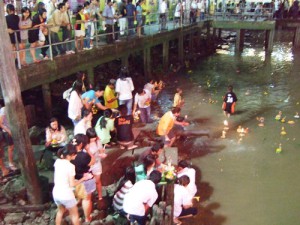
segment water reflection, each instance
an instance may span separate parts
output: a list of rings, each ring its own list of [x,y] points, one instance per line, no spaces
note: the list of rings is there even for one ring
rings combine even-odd
[[[217,202],[219,206],[213,211],[218,215],[222,215],[226,220],[222,221],[221,225],[275,225],[279,224],[290,225],[298,224],[298,208],[300,208],[300,195],[297,190],[300,185],[299,143],[300,121],[294,118],[295,113],[300,111],[299,72],[300,68],[299,51],[294,51],[289,43],[276,43],[272,55],[266,55],[263,48],[245,48],[242,54],[236,54],[232,48],[218,50],[216,55],[203,60],[190,77],[196,87],[201,87],[201,92],[190,92],[185,97],[187,102],[195,103],[195,99],[213,99],[219,102],[214,104],[202,100],[198,108],[191,110],[190,117],[195,119],[208,118],[210,129],[217,134],[208,148],[201,147],[201,142],[196,140],[189,148],[193,154],[193,165],[199,165],[201,172],[201,182],[208,182],[213,191],[209,199],[205,200],[204,206]],[[222,95],[226,92],[227,84],[232,84],[239,100],[237,104],[237,114],[229,119],[230,128],[226,135],[226,139],[220,139],[224,119],[221,109]],[[239,125],[250,128],[246,137],[240,142],[236,130]],[[285,122],[274,120],[279,111],[282,111]],[[258,126],[257,118],[264,117],[264,126]],[[282,127],[286,130],[286,135],[281,135]],[[281,153],[276,153],[279,145],[282,149]],[[212,151],[219,146],[223,147],[218,151]],[[295,123],[286,123],[291,120]]]

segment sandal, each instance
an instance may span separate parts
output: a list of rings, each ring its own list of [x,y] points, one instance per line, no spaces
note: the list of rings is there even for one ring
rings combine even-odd
[[[36,60],[38,59],[34,60],[34,63],[40,63],[42,61],[40,60]],[[46,57],[46,56],[45,55],[45,57]]]
[[[179,218],[175,218],[174,217],[173,222],[174,225],[179,225],[183,223],[177,219]]]

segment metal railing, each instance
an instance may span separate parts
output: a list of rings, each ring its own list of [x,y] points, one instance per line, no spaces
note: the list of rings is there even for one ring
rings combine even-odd
[[[209,15],[205,14],[201,19],[198,12],[191,13],[192,10],[186,10],[181,12],[179,18],[175,18],[174,11],[168,11],[164,14],[160,13],[149,13],[145,16],[153,19],[149,23],[142,25],[141,28],[143,31],[143,35],[153,35],[166,30],[171,30],[176,29],[196,23],[207,20],[217,19],[220,15],[225,18],[234,16],[235,19],[243,19],[247,14],[242,14],[238,16],[231,14],[218,14],[217,12],[213,15]],[[89,37],[84,37],[84,40],[89,41],[87,40],[92,39],[93,45],[94,48],[98,48],[106,44],[106,42],[110,37],[113,41],[122,40],[127,40],[135,36],[137,28],[135,24],[133,27],[128,27],[128,20],[132,20],[136,19],[132,17],[126,17],[126,25],[124,30],[120,30],[115,24],[111,27],[113,31],[109,32],[109,33],[99,28],[104,20],[101,19],[97,20],[85,21],[85,25],[89,21],[95,29],[95,34]],[[35,50],[45,48],[49,48],[49,60],[53,60],[53,47],[60,45],[64,45],[68,43],[72,43],[72,48],[75,49],[75,34],[72,34],[72,39],[53,43],[53,40],[51,38],[51,29],[55,26],[48,26],[48,39],[49,43],[42,46],[32,47],[28,47],[24,49],[20,49],[16,33],[22,30],[14,31],[16,42],[16,48],[15,52],[18,63],[17,67],[21,70],[22,66],[20,60],[20,53],[23,52],[28,52],[33,49]],[[31,28],[26,30],[35,30],[38,28]],[[76,23],[71,26],[74,27]],[[119,21],[116,18],[115,21]],[[123,31],[125,35],[122,35]]]

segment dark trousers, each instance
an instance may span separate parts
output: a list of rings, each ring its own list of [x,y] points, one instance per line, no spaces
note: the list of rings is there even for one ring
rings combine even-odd
[[[113,33],[112,35],[113,30],[113,28],[112,30],[113,25],[106,24],[106,26],[105,24],[106,28],[105,32],[107,33],[106,38],[106,40],[108,44],[113,43]]]
[[[51,32],[51,36],[52,50],[53,57],[57,56],[58,54],[58,50],[60,54],[64,54],[65,52],[64,47],[63,49],[62,44],[54,45],[56,43],[60,42],[58,35],[59,34],[55,32]]]
[[[60,28],[62,28],[62,37],[63,41],[68,41],[72,40],[72,29],[68,30],[67,27],[68,26],[64,26]],[[73,50],[72,49],[72,42],[68,42],[68,43],[63,44],[63,48],[67,51]]]
[[[135,221],[139,224],[137,225],[145,225],[146,223],[146,216],[140,216],[134,215],[130,215],[129,218],[131,223],[134,223]]]

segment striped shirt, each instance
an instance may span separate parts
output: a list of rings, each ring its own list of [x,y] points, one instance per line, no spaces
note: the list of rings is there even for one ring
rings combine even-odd
[[[122,210],[123,208],[123,202],[125,194],[127,194],[129,191],[133,186],[132,182],[129,179],[123,186],[114,196],[113,201],[113,205],[116,211],[117,210]]]

